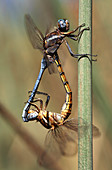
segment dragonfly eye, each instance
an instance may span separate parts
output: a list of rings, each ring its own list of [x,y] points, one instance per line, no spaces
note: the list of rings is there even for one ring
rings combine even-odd
[[[60,19],[59,21],[58,19],[58,29],[62,32],[67,32],[69,29],[70,25],[68,20],[64,19]]]

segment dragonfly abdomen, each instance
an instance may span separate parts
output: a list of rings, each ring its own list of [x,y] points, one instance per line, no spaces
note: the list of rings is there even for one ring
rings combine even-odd
[[[55,62],[57,66],[59,73],[65,89],[66,93],[65,103],[63,105],[61,112],[61,114],[64,119],[64,120],[68,118],[68,117],[71,113],[72,103],[72,93],[71,89],[67,80],[64,72],[63,71],[60,60],[59,59],[57,52],[55,55]]]
[[[71,113],[72,105],[72,92],[70,92],[66,94],[66,97],[65,102],[62,107],[61,112],[62,117],[63,115],[64,120],[68,118]]]

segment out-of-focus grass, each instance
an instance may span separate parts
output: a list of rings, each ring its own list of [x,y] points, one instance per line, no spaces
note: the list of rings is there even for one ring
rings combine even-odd
[[[73,1],[56,1],[49,0],[45,1],[41,0],[36,1],[34,0],[20,0],[16,1],[12,0],[0,1],[0,99],[9,110],[22,122],[21,115],[24,103],[28,98],[27,90],[32,90],[40,68],[40,63],[42,55],[39,51],[33,49],[27,37],[24,26],[24,14],[29,13],[42,31],[46,31],[45,24],[46,26],[49,20],[55,24],[57,19],[61,18],[68,18],[71,24],[71,30],[78,25],[78,5],[76,0],[73,4]],[[112,113],[111,109],[112,89],[112,81],[111,77],[112,67],[111,49],[112,35],[111,28],[112,24],[111,15],[110,17],[112,2],[109,0],[108,2],[99,0],[100,1],[94,1],[93,16],[93,53],[98,55],[98,61],[93,64],[93,93],[94,95],[93,100],[94,122],[101,130],[102,136],[98,139],[94,140],[94,169],[96,170],[100,169],[105,170],[105,169],[112,170],[112,165],[111,161],[112,157],[111,151],[112,145],[111,117]],[[1,116],[0,119],[0,170],[8,169],[6,170],[21,169],[42,169],[37,164],[36,160],[37,160],[24,143],[14,132]],[[46,71],[39,87],[39,91],[44,91],[50,94],[51,98],[48,108],[49,111],[60,112],[62,104],[64,103],[65,97],[65,92],[58,74],[50,75]],[[73,92],[73,99],[72,118],[77,114],[77,61],[70,56],[64,45],[60,48],[59,53],[66,76]],[[42,146],[43,144],[47,130],[38,123],[31,122],[29,123],[22,123],[38,141]],[[77,168],[77,156],[72,158],[62,158],[60,161],[65,165],[65,169],[71,169]],[[75,53],[77,49],[73,46],[77,47],[75,42],[70,41],[70,45]],[[45,23],[43,22],[45,18]]]

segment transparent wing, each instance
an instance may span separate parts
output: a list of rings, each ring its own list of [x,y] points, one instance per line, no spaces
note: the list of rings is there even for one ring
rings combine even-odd
[[[90,125],[86,124],[86,122],[81,118],[80,117],[78,121],[78,119],[71,118],[73,119],[70,119],[64,122],[64,127],[65,125],[68,129],[75,130],[73,131],[77,132],[77,136],[75,136],[75,139],[78,138],[78,127],[80,131],[80,136],[81,138],[86,134],[88,129],[89,129]],[[101,134],[100,130],[99,129],[99,128],[94,125],[92,125],[93,131],[93,137],[99,137]]]
[[[76,154],[78,149],[77,141],[75,140],[75,136],[77,139],[77,132],[63,125],[62,125],[58,126],[58,127],[54,129],[50,129],[47,134],[45,140],[45,152],[40,155],[39,159],[39,163],[41,163],[41,165],[48,167],[50,166],[46,160],[47,160],[47,157],[46,152],[52,156],[52,154],[55,160],[56,158],[56,160],[60,158],[60,156],[64,155],[65,156],[72,156]]]
[[[79,120],[74,118],[67,120],[64,122],[64,126],[68,128],[69,129],[73,130],[75,134],[76,131],[77,136],[75,136],[75,139],[78,139],[78,127],[80,130],[80,137],[83,137],[87,131],[88,129],[88,127],[85,122],[82,118],[79,118]]]
[[[55,133],[51,130],[49,130],[46,136],[45,141],[45,151],[39,155],[38,160],[39,164],[47,168],[50,168],[50,160],[48,163],[47,158],[47,154],[50,154],[51,157],[53,154],[53,159],[56,160],[61,156],[61,153],[60,148],[59,148],[57,143],[55,139],[53,133]]]
[[[28,35],[30,41],[34,49],[38,49],[41,50],[42,53],[44,50],[43,45],[43,41],[44,37],[40,30],[39,30],[33,21],[33,20],[29,14],[26,14],[25,17],[25,23],[26,31]],[[54,67],[53,63],[49,61],[47,56],[44,54],[44,56],[46,60],[48,68],[49,73],[51,74],[56,72]]]
[[[78,141],[78,128],[80,128],[80,136],[81,138],[85,136],[89,127],[89,124],[88,126],[86,125],[84,120],[82,118],[78,119],[80,120],[72,118],[64,122],[64,124],[59,126],[56,128],[52,130],[52,129],[49,130],[46,136],[45,143],[45,153],[42,153],[39,158],[39,163],[40,161],[42,165],[47,167],[51,166],[46,161],[46,152],[52,156],[52,154],[55,159],[59,159],[61,155],[68,156],[72,156],[76,154],[78,150],[77,139]],[[95,136],[95,137],[100,135],[99,129],[95,126],[93,124],[93,136]],[[81,124],[78,126],[79,122]]]
[[[55,67],[54,63],[50,63],[49,68],[48,66],[48,70],[50,74],[55,73],[57,73],[57,71]]]
[[[68,156],[72,156],[76,154],[78,150],[77,141],[77,132],[66,127],[67,126],[62,125],[57,128],[55,130],[53,136],[54,134],[54,138],[56,141],[61,153],[61,155]]]
[[[51,32],[53,32],[58,28],[52,25],[54,24],[51,22],[48,24],[47,25],[47,29],[45,35],[46,35]]]
[[[33,21],[33,20],[29,14],[26,14],[25,17],[25,25],[28,36],[31,43],[33,47],[33,48],[38,49],[40,49],[42,52],[44,50],[43,45],[43,39],[44,37],[40,30],[39,30]]]
[[[46,35],[51,32],[52,24],[51,22],[50,22],[47,27],[45,34]]]
[[[56,73],[57,72],[54,64],[52,61],[50,62],[46,54],[44,52],[44,57],[46,60],[49,73],[49,74]]]

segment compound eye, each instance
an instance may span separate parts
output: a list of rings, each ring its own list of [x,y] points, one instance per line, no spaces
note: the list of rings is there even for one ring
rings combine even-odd
[[[61,32],[67,32],[69,29],[69,21],[65,19],[62,19],[58,20],[58,27]]]
[[[61,20],[60,23],[61,28],[67,27],[66,26],[66,24],[64,20]]]

